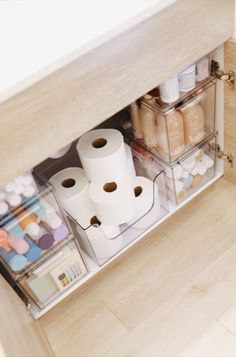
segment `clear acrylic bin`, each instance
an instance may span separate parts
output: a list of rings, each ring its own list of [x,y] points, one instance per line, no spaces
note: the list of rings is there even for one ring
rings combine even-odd
[[[173,205],[177,205],[187,198],[193,193],[205,184],[215,176],[216,152],[216,140],[217,134],[215,133],[206,138],[203,142],[183,156],[180,160],[172,165],[167,164],[151,153],[150,151],[146,150],[135,142],[133,142],[132,147],[133,154],[138,151],[141,157],[139,165],[142,169],[144,158],[153,164],[148,166],[150,171],[150,166],[152,169],[157,171],[163,169],[166,175],[167,194],[169,202]]]
[[[116,227],[103,226],[96,216],[92,217],[90,221],[91,225],[88,227],[83,227],[71,217],[70,217],[72,228],[78,232],[79,236],[79,242],[82,249],[100,266],[104,264],[143,234],[148,229],[155,224],[168,213],[167,191],[166,190],[165,175],[163,170],[150,171],[149,175],[139,170],[138,165],[134,160],[136,168],[137,175],[142,176],[141,182],[146,182],[149,187],[150,195],[146,207],[137,208],[136,214],[131,221]],[[140,197],[145,190],[141,184],[133,187],[136,198]]]
[[[155,98],[149,96],[150,100],[144,98],[141,102],[141,106],[139,109],[139,120],[143,138],[135,138],[138,142],[163,160],[168,163],[176,161],[188,151],[206,138],[210,134],[214,132],[215,128],[215,93],[216,81],[213,76],[202,82],[197,83],[196,87],[191,91],[186,93],[182,93],[180,97],[177,101],[170,104],[166,104],[161,101],[160,97]],[[125,130],[126,135],[130,136],[133,130]]]
[[[25,198],[23,196],[21,202],[18,206],[11,206],[4,216],[1,216],[0,227],[0,258],[2,262],[11,275],[16,279],[22,274],[25,274],[31,266],[37,264],[42,257],[50,255],[54,247],[71,235],[71,229],[67,219],[60,207],[56,199],[52,188],[46,186],[34,181],[35,190],[33,196]]]
[[[77,246],[75,239],[71,239],[61,247],[55,247],[53,251],[53,256],[45,260],[39,266],[32,270],[26,275],[19,279],[18,284],[19,288],[30,302],[32,300],[39,308],[43,308],[87,274],[87,269]]]

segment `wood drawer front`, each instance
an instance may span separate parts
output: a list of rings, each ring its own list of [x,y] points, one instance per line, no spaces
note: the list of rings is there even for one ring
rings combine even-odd
[[[0,134],[0,162],[1,166],[0,187],[14,177],[39,163],[60,148],[69,143],[85,132],[115,113],[171,75],[177,72],[226,41],[233,34],[233,18],[234,0],[187,0],[180,0],[156,14],[90,52],[80,57],[73,62],[8,100],[0,104],[1,129]]]

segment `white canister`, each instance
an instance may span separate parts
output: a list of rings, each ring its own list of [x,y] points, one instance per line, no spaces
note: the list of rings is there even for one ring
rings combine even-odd
[[[181,92],[186,92],[191,90],[195,88],[196,82],[196,66],[197,65],[193,64],[183,71],[179,73],[179,88]]]
[[[201,81],[209,77],[210,73],[209,59],[208,57],[204,57],[198,61],[196,65],[196,79],[197,81]]]
[[[179,87],[178,76],[176,75],[172,77],[171,77],[164,82],[159,86],[161,99],[164,103],[171,103],[175,101],[179,98]]]

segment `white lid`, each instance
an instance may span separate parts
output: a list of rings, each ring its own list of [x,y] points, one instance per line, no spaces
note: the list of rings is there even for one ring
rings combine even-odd
[[[8,201],[10,205],[14,207],[18,206],[21,202],[22,200],[21,196],[13,193],[8,196]]]
[[[196,70],[196,65],[194,64],[190,66],[185,69],[184,71],[180,72],[180,74],[188,74]]]
[[[2,215],[6,214],[8,210],[8,206],[6,202],[2,201],[0,201],[0,215]]]
[[[31,238],[38,238],[41,234],[41,230],[38,224],[34,222],[32,222],[27,226],[26,230],[27,234],[29,234]]]
[[[5,187],[4,186],[5,191],[9,193],[14,191],[16,184],[13,182],[8,183]]]
[[[34,195],[36,191],[34,186],[30,185],[29,186],[25,186],[23,193],[23,195],[27,198],[28,198]]]

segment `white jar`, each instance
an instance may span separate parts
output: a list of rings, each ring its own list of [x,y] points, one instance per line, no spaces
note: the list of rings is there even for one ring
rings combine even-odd
[[[203,58],[197,62],[196,67],[196,79],[197,81],[201,81],[209,77],[210,73],[209,62],[210,62],[208,57],[205,57]]]
[[[186,92],[191,90],[195,88],[196,80],[196,65],[194,64],[190,66],[182,72],[179,73],[179,88],[181,92]]]
[[[171,77],[164,82],[159,86],[161,99],[164,103],[171,103],[175,101],[179,98],[179,87],[178,76],[176,75],[172,77]]]

